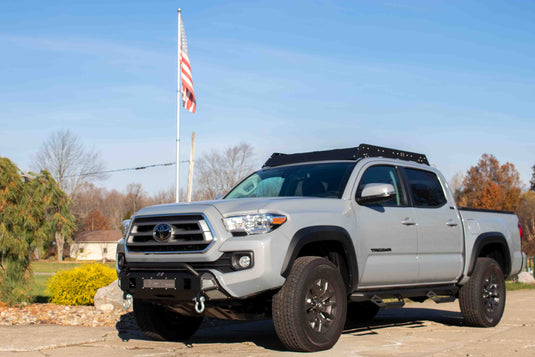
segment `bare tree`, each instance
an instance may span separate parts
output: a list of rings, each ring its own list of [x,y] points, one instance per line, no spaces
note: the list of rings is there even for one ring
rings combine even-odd
[[[75,193],[71,195],[73,201],[73,205],[72,210],[79,220],[82,220],[86,218],[90,211],[97,209],[103,212],[102,207],[102,203],[105,198],[107,194],[106,189],[98,187],[91,183],[86,183],[79,187],[79,189]]]
[[[194,200],[201,200],[212,199],[217,195],[226,193],[242,179],[254,170],[254,164],[252,160],[254,153],[253,147],[246,143],[240,143],[239,145],[228,147],[221,153],[214,150],[209,153],[203,154],[196,164],[196,185],[195,189]]]
[[[73,212],[77,218],[79,230],[84,230],[83,222],[88,219],[90,212],[94,210],[100,211],[108,221],[111,229],[122,229],[122,222],[128,215],[127,210],[132,209],[132,194],[127,201],[127,194],[132,192],[132,187],[126,195],[114,189],[109,191],[101,187],[97,187],[90,183],[86,183],[79,188],[73,196]],[[136,186],[136,190],[142,189]]]
[[[77,191],[84,183],[105,178],[107,176],[97,173],[103,171],[104,165],[98,153],[93,150],[85,148],[79,137],[68,130],[61,130],[51,135],[43,144],[40,150],[33,159],[33,165],[36,170],[46,170],[51,173],[54,178],[59,184],[61,189],[71,195]]]
[[[171,203],[175,202],[175,188],[171,185],[169,188],[165,190],[161,190],[151,197],[151,204],[160,204]],[[181,191],[181,195],[182,197],[182,193]]]
[[[121,230],[123,228],[122,221],[126,218],[127,214],[127,209],[123,202],[124,202],[124,195],[116,190],[112,190],[110,193],[109,191],[103,201],[103,206],[102,210],[103,214],[107,217],[112,229],[117,229]]]
[[[90,183],[85,183],[72,195],[73,199],[72,211],[75,215],[78,223],[78,231],[84,231],[91,230],[86,223],[91,221],[91,212],[98,211],[103,215],[109,224],[110,229],[123,229],[122,221],[130,216],[140,209],[146,206],[174,202],[175,195],[173,186],[159,192],[152,196],[148,196],[140,183],[132,183],[127,185],[126,192],[120,192],[114,189],[111,191],[101,187],[97,187]],[[181,191],[181,197],[185,197],[185,193]]]
[[[127,187],[126,195],[124,201],[124,205],[126,208],[126,212],[131,215],[135,213],[140,209],[148,205],[149,204],[147,196],[140,183],[129,183]]]
[[[462,172],[457,172],[451,179],[449,183],[450,185],[451,191],[453,192],[455,201],[457,202],[459,201],[459,197],[461,193],[463,188],[463,184],[464,176]]]

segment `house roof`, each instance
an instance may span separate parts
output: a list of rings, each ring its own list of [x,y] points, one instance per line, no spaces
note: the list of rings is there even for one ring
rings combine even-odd
[[[119,230],[100,230],[96,231],[83,232],[77,235],[74,240],[78,243],[88,243],[92,242],[99,243],[116,242],[122,238],[122,232]]]

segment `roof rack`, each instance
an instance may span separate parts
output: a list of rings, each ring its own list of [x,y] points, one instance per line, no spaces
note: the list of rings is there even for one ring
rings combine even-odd
[[[363,158],[372,157],[380,157],[397,159],[416,162],[422,164],[429,165],[427,158],[424,154],[420,154],[411,152],[365,144],[360,144],[358,147],[301,153],[289,154],[277,153],[273,153],[269,159],[265,163],[262,167],[273,167],[290,164],[317,161],[346,160],[356,161]]]

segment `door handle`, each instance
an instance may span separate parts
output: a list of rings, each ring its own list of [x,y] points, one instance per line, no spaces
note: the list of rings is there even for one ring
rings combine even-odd
[[[454,227],[458,226],[458,222],[457,224],[456,222],[452,220],[448,220],[446,223],[447,226]]]
[[[412,220],[408,217],[401,221],[401,222],[403,225],[410,226],[416,225],[416,222]]]

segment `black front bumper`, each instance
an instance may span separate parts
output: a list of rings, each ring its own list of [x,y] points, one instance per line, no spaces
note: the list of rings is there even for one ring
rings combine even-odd
[[[129,294],[136,299],[170,299],[180,301],[191,301],[201,293],[201,282],[198,274],[194,274],[188,271],[125,271],[120,273],[120,286],[123,291],[125,296]]]

